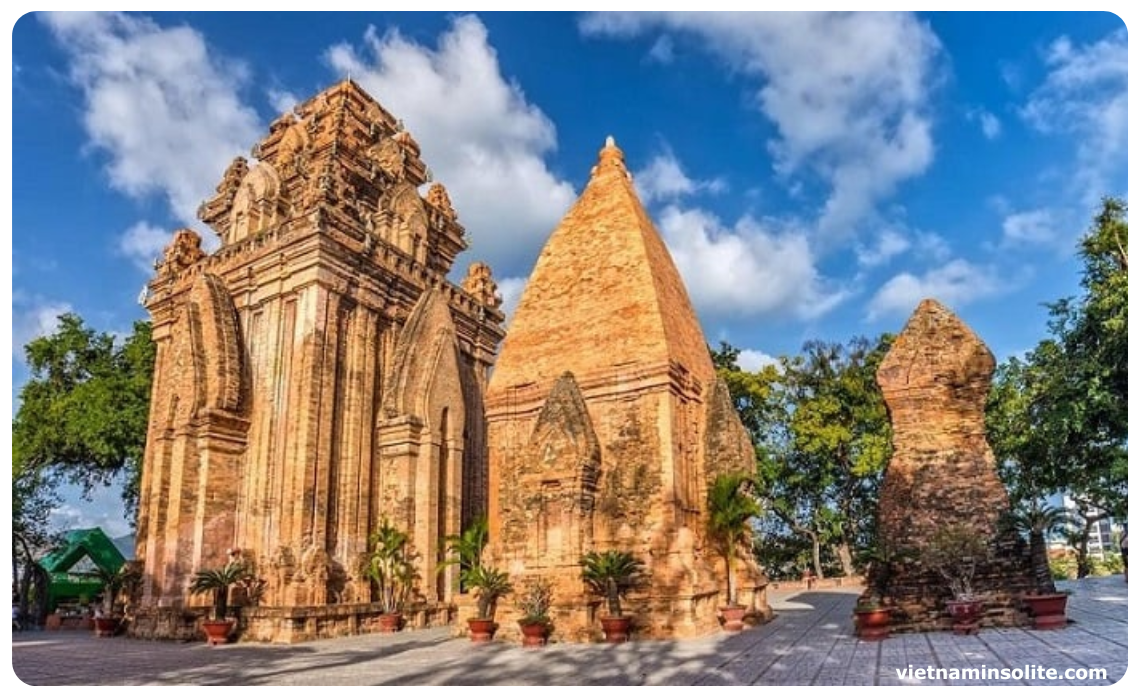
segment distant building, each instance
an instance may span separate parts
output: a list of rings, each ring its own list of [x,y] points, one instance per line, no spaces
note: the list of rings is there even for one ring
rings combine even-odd
[[[1112,517],[1099,520],[1091,527],[1088,542],[1088,553],[1090,557],[1103,561],[1109,553],[1119,553],[1119,547],[1116,541],[1123,527]],[[1080,507],[1072,497],[1065,495],[1061,499],[1061,506],[1073,514],[1074,520],[1070,523],[1069,528],[1074,531],[1081,531],[1084,523],[1080,520]],[[1063,549],[1073,547],[1062,533],[1050,539],[1050,547]]]

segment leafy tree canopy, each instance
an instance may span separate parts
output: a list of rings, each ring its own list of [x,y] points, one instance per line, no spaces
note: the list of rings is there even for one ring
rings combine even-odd
[[[759,483],[765,510],[759,521],[759,549],[762,562],[774,575],[810,547],[809,556],[794,562],[811,566],[818,575],[824,572],[822,554],[829,554],[845,574],[853,573],[856,551],[871,541],[878,485],[891,451],[891,430],[886,408],[874,376],[893,339],[885,334],[875,341],[858,336],[845,345],[815,341],[807,342],[801,355],[780,358],[778,363],[749,374],[735,364],[740,351],[724,342],[712,356],[756,445]]]
[[[77,314],[61,315],[56,332],[31,341],[24,349],[31,376],[20,392],[20,405],[13,424],[13,469],[31,475],[61,477],[89,491],[97,485],[109,483],[116,474],[125,473],[124,500],[131,518],[137,503],[140,468],[145,445],[154,358],[149,322],[136,322],[130,335],[118,342],[113,335],[88,328]]]
[[[1003,461],[1002,474],[1015,502],[1024,502],[1066,490],[1084,506],[1120,517],[1127,513],[1127,205],[1120,200],[1108,197],[1078,246],[1082,264],[1082,296],[1065,298],[1050,305],[1049,336],[1023,357],[1013,357],[999,367],[987,406],[987,432],[998,459]]]

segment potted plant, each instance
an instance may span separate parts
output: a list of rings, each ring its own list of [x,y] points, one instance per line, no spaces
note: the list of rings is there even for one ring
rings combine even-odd
[[[369,537],[370,552],[366,556],[362,572],[364,576],[377,586],[380,611],[379,620],[379,631],[386,633],[397,632],[402,623],[404,609],[409,598],[416,576],[409,535],[392,524],[388,518],[383,518],[379,526]]]
[[[621,598],[636,587],[643,575],[644,564],[628,551],[608,550],[604,552],[590,551],[581,558],[579,563],[582,567],[582,578],[593,593],[605,599],[608,613],[600,618],[606,641],[610,643],[622,643],[628,641],[632,622],[631,617],[622,614]]]
[[[94,620],[95,624],[95,636],[100,637],[112,637],[119,633],[122,622],[122,616],[116,609],[116,604],[121,594],[130,592],[133,587],[141,578],[141,570],[137,562],[125,562],[115,572],[98,566],[92,574],[103,583],[103,601],[101,609],[97,610]]]
[[[540,578],[529,583],[526,590],[521,594],[516,602],[516,607],[523,615],[518,621],[519,626],[522,633],[524,646],[540,646],[545,644],[552,626],[552,622],[549,613],[553,600],[553,584],[550,580]]]
[[[468,620],[470,639],[475,642],[487,642],[491,641],[498,626],[493,617],[498,598],[502,597],[512,592],[513,588],[507,574],[500,570],[485,565],[479,564],[467,572],[465,577],[467,586],[475,592],[477,600],[477,616]]]
[[[952,597],[945,605],[952,619],[954,633],[961,635],[978,633],[983,602],[974,592],[972,581],[978,565],[984,563],[989,558],[989,550],[985,542],[975,530],[963,524],[953,524],[938,530],[920,554],[920,561],[923,566],[938,573],[946,582]]]
[[[743,473],[722,473],[713,480],[708,491],[706,532],[715,551],[724,558],[726,572],[727,604],[721,608],[724,630],[732,632],[743,630],[743,618],[747,609],[737,601],[735,577],[735,565],[738,548],[746,543],[748,536],[748,521],[761,512],[758,502],[750,493],[752,479]]]
[[[1034,628],[1041,630],[1063,628],[1067,625],[1066,612],[1068,593],[1056,589],[1049,563],[1045,538],[1047,534],[1066,527],[1071,517],[1067,510],[1048,506],[1039,498],[1035,497],[1023,503],[1010,514],[1013,527],[1018,531],[1028,536],[1031,565],[1035,587],[1032,592],[1022,596],[1022,602],[1034,620]]]
[[[467,592],[470,587],[467,583],[468,574],[482,563],[482,555],[488,540],[489,531],[486,516],[480,516],[458,535],[450,535],[444,538],[447,557],[439,566],[440,572],[448,566],[459,565],[460,593]]]
[[[227,619],[230,587],[247,578],[250,572],[246,564],[232,553],[228,562],[220,568],[199,570],[193,577],[190,587],[191,594],[211,593],[213,597],[213,618],[203,621],[203,629],[211,646],[227,642],[234,626],[234,622]]]
[[[881,597],[876,593],[872,593],[865,597],[861,597],[857,602],[854,612],[856,627],[856,634],[861,640],[875,641],[887,638],[890,633],[890,608],[883,604]]]

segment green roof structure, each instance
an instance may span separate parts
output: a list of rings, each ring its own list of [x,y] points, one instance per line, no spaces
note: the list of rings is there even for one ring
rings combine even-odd
[[[100,528],[71,530],[66,533],[62,544],[37,562],[49,573],[48,598],[48,610],[53,612],[60,602],[83,598],[92,599],[103,590],[103,582],[92,576],[71,572],[72,568],[86,558],[96,567],[111,573],[119,571],[126,561],[122,554]]]

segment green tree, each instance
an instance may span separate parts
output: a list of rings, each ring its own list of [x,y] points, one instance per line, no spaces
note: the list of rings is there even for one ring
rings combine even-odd
[[[31,376],[20,392],[20,403],[13,425],[13,469],[26,470],[26,474],[65,479],[89,491],[121,474],[125,479],[123,496],[128,518],[133,521],[138,498],[140,468],[145,445],[155,353],[148,322],[136,322],[130,335],[120,343],[110,333],[101,333],[87,327],[82,318],[74,314],[61,315],[55,333],[31,341],[24,349]]]
[[[1079,253],[1083,263],[1081,285],[1084,291],[1080,297],[1063,299],[1050,306],[1050,330],[1062,353],[1051,365],[1051,397],[1043,404],[1049,411],[1042,414],[1053,423],[1048,445],[1063,476],[1063,482],[1078,500],[1103,513],[1123,517],[1127,514],[1128,358],[1127,354],[1128,256],[1127,204],[1117,198],[1105,198],[1092,226],[1080,240]]]
[[[12,581],[17,593],[16,602],[22,621],[27,624],[37,623],[46,607],[46,594],[43,589],[46,584],[46,576],[35,560],[46,552],[54,545],[56,540],[50,532],[48,522],[51,511],[58,503],[55,480],[42,470],[28,467],[17,460],[13,462],[12,485]],[[32,610],[33,584],[38,586],[34,596],[40,599]]]
[[[1072,542],[1078,549],[1078,575],[1086,576],[1090,565],[1087,556],[1088,533],[1097,521],[1109,516],[1124,517],[1127,513],[1127,207],[1120,200],[1106,198],[1089,231],[1081,239],[1078,252],[1083,262],[1081,285],[1085,293],[1049,304],[1048,337],[1022,358],[1013,357],[999,367],[986,407],[987,436],[1001,464],[1000,470],[1016,509],[1039,509],[1046,497],[1063,491],[1076,501],[1080,521]]]
[[[740,473],[725,473],[717,476],[709,486],[707,498],[708,516],[706,523],[706,532],[715,550],[725,560],[727,599],[727,605],[738,606],[735,579],[735,560],[743,542],[749,536],[749,521],[763,511],[753,495],[754,481],[751,476]]]
[[[858,336],[844,345],[813,341],[805,343],[803,355],[782,358],[756,373],[743,372],[734,364],[739,351],[724,343],[713,355],[719,373],[725,380],[739,412],[756,445],[759,483],[765,510],[759,521],[758,555],[770,573],[787,575],[807,563],[818,576],[825,574],[825,553],[838,572],[850,576],[857,571],[855,556],[872,541],[878,484],[891,453],[891,430],[886,408],[874,376],[893,339],[885,334],[873,342]]]

